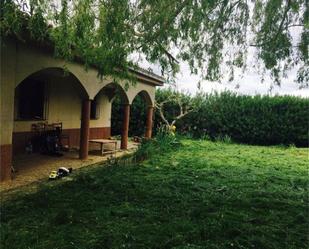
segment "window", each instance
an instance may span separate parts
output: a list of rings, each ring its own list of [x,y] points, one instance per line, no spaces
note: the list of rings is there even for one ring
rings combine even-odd
[[[96,100],[91,100],[90,118],[91,119],[99,119],[100,115],[99,108],[98,104]]]
[[[45,85],[43,82],[31,79],[26,79],[17,87],[16,92],[16,105],[17,109],[16,116],[17,119],[30,120],[44,119],[45,117],[44,107],[45,97]]]

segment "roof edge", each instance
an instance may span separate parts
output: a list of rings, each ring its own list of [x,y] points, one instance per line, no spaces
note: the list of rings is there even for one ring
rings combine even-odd
[[[146,81],[151,84],[158,86],[163,86],[165,82],[166,81],[164,77],[158,75],[145,69],[139,67],[135,69],[131,68],[128,69],[133,73],[137,75],[137,78],[143,81]],[[140,77],[141,75],[142,77],[142,78]]]
[[[157,86],[163,86],[166,81],[167,80],[163,77],[158,75],[150,71],[137,66],[136,68],[131,67],[127,69],[129,70],[129,71],[137,76],[137,79],[141,80],[142,82]],[[51,42],[47,41],[40,42],[27,38],[23,40],[17,39],[19,38],[14,35],[10,35],[6,37],[1,37],[7,40],[8,40],[12,39],[19,43],[29,44],[31,46],[41,49],[47,50],[48,52],[52,52],[54,48],[53,44]],[[74,56],[76,57],[72,60],[74,61],[81,64],[83,63],[83,59],[78,56]],[[90,65],[90,66],[95,68],[97,67],[94,63],[94,65]]]

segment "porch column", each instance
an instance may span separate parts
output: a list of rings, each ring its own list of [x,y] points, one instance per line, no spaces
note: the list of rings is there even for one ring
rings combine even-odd
[[[122,130],[121,145],[121,149],[127,149],[128,139],[129,122],[130,114],[130,106],[129,104],[125,104],[124,107],[124,112],[123,125]]]
[[[11,175],[12,157],[12,145],[10,144],[6,144],[8,145],[1,145],[0,148],[0,158],[1,156],[0,165],[0,179],[1,183],[3,181],[9,180],[11,179]]]
[[[152,133],[153,119],[153,110],[154,110],[153,106],[148,106],[147,113],[146,127],[145,138],[150,138],[152,137]]]
[[[13,141],[14,119],[14,99],[16,83],[17,73],[18,70],[16,57],[18,59],[17,52],[17,47],[15,42],[8,42],[4,39],[0,46],[1,51],[0,82],[0,181],[11,180],[12,175],[11,174],[13,151]]]
[[[82,106],[81,129],[80,127],[80,143],[79,158],[82,159],[87,159],[88,155],[89,141],[89,129],[90,115],[90,111],[91,101],[88,99],[83,101]]]

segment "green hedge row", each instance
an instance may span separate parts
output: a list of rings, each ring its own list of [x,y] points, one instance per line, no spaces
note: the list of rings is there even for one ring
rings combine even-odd
[[[293,144],[297,146],[308,146],[309,104],[309,99],[289,96],[249,96],[239,95],[229,92],[224,92],[220,94],[202,94],[195,96],[191,96],[187,94],[181,94],[184,103],[195,106],[195,110],[176,123],[177,132],[184,135],[189,135],[196,138],[201,138],[206,136],[212,139],[228,136],[235,142],[260,145]],[[145,130],[146,111],[144,101],[141,97],[137,97],[133,103],[131,108],[129,136],[135,135],[142,136]],[[122,121],[122,112],[119,99],[113,102],[112,125],[113,135],[120,134]],[[179,108],[176,102],[171,102],[164,106],[165,116],[170,120],[177,114]],[[156,98],[158,102],[165,100],[172,92],[168,89],[164,90],[157,90],[156,94]],[[162,121],[157,110],[155,116],[154,131],[162,125]]]
[[[194,111],[176,124],[178,132],[191,135],[198,138],[205,136],[213,138],[228,136],[236,142],[261,145],[294,144],[298,146],[308,146],[309,105],[309,99],[289,96],[277,96],[273,97],[267,96],[247,96],[237,95],[229,92],[225,92],[220,94],[200,95],[192,98],[191,101],[199,102],[199,107]],[[172,112],[174,110],[164,109],[168,112]],[[156,98],[160,98],[161,92]]]

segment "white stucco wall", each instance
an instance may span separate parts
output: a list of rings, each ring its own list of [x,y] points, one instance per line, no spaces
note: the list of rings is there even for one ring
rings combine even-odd
[[[14,97],[15,87],[26,78],[32,74],[44,69],[53,68],[65,68],[77,78],[81,86],[76,87],[77,82],[68,81],[63,78],[51,77],[47,77],[49,89],[47,121],[50,123],[55,122],[62,122],[65,129],[80,128],[81,103],[83,98],[88,97],[93,100],[96,95],[100,106],[100,119],[90,121],[90,127],[110,127],[111,111],[111,104],[109,98],[99,91],[112,82],[111,78],[100,79],[95,68],[90,68],[86,71],[82,65],[77,63],[66,63],[62,60],[53,58],[50,52],[13,41],[7,41],[1,43],[1,61],[0,90],[1,110],[0,117],[1,125],[0,144],[12,144],[12,132],[30,131],[30,128],[33,121],[18,121],[14,122]],[[130,87],[125,93],[130,104],[132,103],[135,97],[139,92],[143,91],[147,93],[149,97],[149,104],[153,104],[155,96],[155,85],[138,82]],[[116,82],[124,89],[125,82]],[[80,89],[86,93],[80,94]]]

